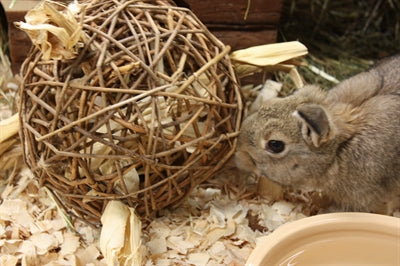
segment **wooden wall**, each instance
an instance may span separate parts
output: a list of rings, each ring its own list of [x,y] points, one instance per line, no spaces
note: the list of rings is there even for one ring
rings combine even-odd
[[[177,5],[190,8],[209,29],[224,43],[231,46],[232,50],[250,47],[252,46],[276,42],[277,36],[277,27],[279,22],[282,2],[282,0],[179,0],[175,0]],[[18,73],[20,67],[31,47],[31,43],[27,35],[16,28],[13,23],[16,21],[24,21],[24,14],[38,4],[41,0],[17,0],[14,7],[10,9],[10,4],[13,0],[0,0],[6,12],[8,23],[10,53],[12,65],[14,73]],[[248,16],[245,20],[245,15],[249,3]]]

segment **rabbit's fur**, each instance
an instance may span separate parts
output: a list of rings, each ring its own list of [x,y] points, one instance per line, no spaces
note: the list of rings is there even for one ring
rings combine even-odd
[[[324,91],[315,86],[305,86],[294,94],[285,98],[273,98],[264,103],[257,112],[249,115],[243,123],[234,160],[238,168],[264,176],[282,185],[288,185],[296,188],[311,187],[327,195],[334,203],[331,209],[337,211],[377,211],[386,201],[398,205],[400,194],[400,56],[396,56],[383,61],[367,72],[363,72],[341,83],[329,91]]]

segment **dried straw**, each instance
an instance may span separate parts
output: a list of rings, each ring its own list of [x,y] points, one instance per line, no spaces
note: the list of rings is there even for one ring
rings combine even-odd
[[[309,65],[315,66],[340,81],[368,68],[378,59],[399,52],[400,44],[400,0],[355,1],[307,0],[284,0],[282,10],[279,32],[279,41],[299,40],[309,48],[310,56],[302,61],[303,67],[297,68],[307,83],[319,84],[326,88],[330,88],[336,84],[310,70]],[[293,88],[289,79],[283,77],[280,72],[277,78],[283,82],[285,94],[290,94]]]

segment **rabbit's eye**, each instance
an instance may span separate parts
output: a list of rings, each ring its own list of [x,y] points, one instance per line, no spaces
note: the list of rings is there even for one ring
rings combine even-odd
[[[285,143],[283,141],[277,140],[269,140],[267,144],[267,150],[273,153],[279,153],[283,151],[285,147]]]

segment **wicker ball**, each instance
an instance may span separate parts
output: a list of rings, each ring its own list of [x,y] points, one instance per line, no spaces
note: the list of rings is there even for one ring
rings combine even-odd
[[[25,160],[42,186],[48,187],[70,213],[93,223],[97,223],[108,201],[118,199],[135,208],[139,216],[146,217],[166,207],[180,203],[195,186],[213,176],[233,154],[242,115],[242,104],[238,84],[228,56],[229,48],[215,38],[190,10],[178,7],[167,1],[138,1],[108,0],[83,3],[84,16],[78,14],[74,16],[82,26],[83,41],[77,43],[68,57],[54,58],[45,58],[41,49],[34,47],[21,68],[22,81],[20,109],[21,133]]]

